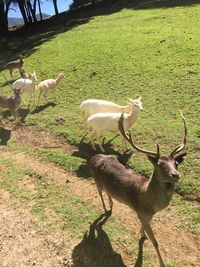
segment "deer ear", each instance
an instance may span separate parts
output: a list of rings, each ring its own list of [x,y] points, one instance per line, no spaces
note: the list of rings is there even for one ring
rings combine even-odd
[[[159,157],[156,157],[158,156],[148,154],[148,158],[151,162],[153,165],[158,163]]]
[[[187,154],[187,152],[184,152],[182,153],[178,155],[176,155],[178,156],[173,159],[179,164],[181,164],[183,162],[184,158]]]

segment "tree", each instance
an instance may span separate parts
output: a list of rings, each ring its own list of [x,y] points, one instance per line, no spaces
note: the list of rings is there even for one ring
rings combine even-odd
[[[0,0],[0,33],[4,34],[8,32],[8,13],[10,5],[12,1],[10,0]]]
[[[33,4],[33,8],[31,2],[26,0],[26,4],[27,8],[29,11],[30,15],[35,23],[36,21],[37,23],[36,12],[36,0],[34,0]]]
[[[38,7],[40,16],[40,20],[43,20],[41,9],[41,5],[40,0],[38,0]],[[36,10],[36,5],[35,8]],[[36,4],[36,1],[35,2]]]
[[[55,12],[56,17],[59,13],[58,11],[57,0],[53,0],[53,3],[55,11]]]

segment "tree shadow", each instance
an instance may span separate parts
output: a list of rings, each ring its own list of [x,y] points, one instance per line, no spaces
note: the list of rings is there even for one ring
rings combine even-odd
[[[2,127],[0,127],[0,145],[2,145],[6,146],[9,140],[10,140],[11,134],[11,130],[6,129]]]
[[[126,267],[126,265],[124,264],[120,254],[116,253],[113,249],[109,238],[105,232],[102,228],[103,224],[105,224],[109,217],[110,217],[111,213],[106,213],[108,214],[103,214],[98,217],[90,226],[89,231],[85,233],[82,240],[74,249],[72,255],[73,263],[72,267],[90,267],[88,266],[95,267]]]
[[[27,57],[36,51],[41,44],[54,38],[60,33],[68,31],[83,24],[88,23],[92,18],[96,16],[109,15],[120,11],[125,8],[132,9],[144,9],[163,8],[192,5],[199,4],[199,0],[141,0],[106,0],[99,2],[94,3],[96,4],[91,4],[72,10],[67,11],[59,14],[59,16],[53,16],[45,20],[39,21],[35,24],[26,26],[21,28],[16,31],[10,32],[7,36],[3,36],[0,46],[0,51],[5,51],[2,53],[0,71],[3,70],[3,65],[9,61],[15,59],[17,54],[22,54]],[[20,41],[15,38],[20,37]]]

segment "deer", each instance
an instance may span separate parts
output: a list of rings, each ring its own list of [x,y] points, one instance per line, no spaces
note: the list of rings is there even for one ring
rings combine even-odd
[[[124,114],[122,113],[118,124],[119,130],[122,135],[133,148],[147,156],[149,161],[153,164],[153,172],[149,179],[137,173],[135,173],[125,167],[115,158],[109,155],[101,154],[96,154],[89,159],[89,165],[96,184],[99,196],[100,196],[105,214],[109,212],[112,213],[113,203],[112,198],[126,205],[136,212],[137,215],[141,224],[141,236],[139,244],[144,242],[144,240],[148,237],[152,243],[156,251],[159,261],[160,267],[164,267],[165,265],[160,253],[158,243],[155,237],[152,229],[150,223],[155,213],[159,212],[168,206],[170,202],[175,189],[175,185],[178,181],[180,177],[180,173],[178,171],[179,164],[183,162],[183,160],[187,153],[185,150],[187,138],[187,130],[185,118],[181,112],[181,116],[184,124],[184,134],[182,143],[175,148],[168,156],[161,155],[158,143],[156,152],[152,152],[141,148],[133,142],[130,131],[125,134],[123,123],[123,118]],[[102,193],[104,190],[107,195],[109,202],[110,211],[106,207]],[[137,262],[135,266],[142,266],[142,260]]]
[[[21,95],[21,89],[19,88],[15,88],[13,89],[14,93],[14,96],[10,96],[0,95],[0,111],[5,110],[9,110],[14,117],[17,122],[19,122],[19,117],[18,110],[22,102]],[[1,123],[2,125],[2,122]]]
[[[92,146],[93,150],[97,149],[95,148],[94,139],[96,139],[97,143],[98,143],[101,150],[101,151],[105,152],[105,151],[101,144],[100,140],[106,130],[108,132],[118,133],[119,131],[118,126],[118,122],[120,118],[121,114],[121,112],[99,112],[90,116],[87,120],[87,124],[89,125],[91,132],[91,136]],[[131,101],[130,104],[131,109],[128,113],[124,113],[124,118],[123,122],[124,124],[124,128],[127,130],[131,128],[136,122],[141,111],[143,111],[141,97],[138,97],[140,98]],[[125,138],[120,134],[123,144],[124,148],[123,148],[125,152],[127,150],[127,146]]]
[[[65,79],[65,75],[62,73],[60,73],[57,77],[56,79],[49,79],[41,81],[38,85],[39,95],[36,107],[39,105],[40,100],[41,96],[46,97],[49,92],[53,92],[54,96],[54,101],[55,99],[55,92],[57,89],[57,87],[62,80]]]
[[[12,73],[14,69],[18,69],[20,70],[23,66],[24,62],[23,57],[24,56],[20,55],[18,60],[8,62],[4,67],[10,71],[10,74],[13,79],[13,75]]]
[[[123,106],[121,106],[111,101],[104,100],[100,99],[87,99],[82,102],[80,106],[80,109],[84,118],[85,123],[87,120],[87,118],[96,113],[103,112],[112,112],[120,113],[124,111],[125,112],[129,113],[131,108],[131,104],[134,100],[133,99],[129,99],[127,105]]]

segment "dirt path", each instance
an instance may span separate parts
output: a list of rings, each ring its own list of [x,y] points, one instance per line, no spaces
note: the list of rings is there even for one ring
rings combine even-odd
[[[24,267],[29,266],[50,267],[54,267],[65,266],[65,257],[60,255],[54,246],[54,243],[58,242],[58,236],[44,236],[44,232],[36,227],[37,222],[27,209],[26,209],[13,202],[8,193],[1,190],[0,193],[0,238],[0,267]]]
[[[134,259],[129,255],[129,251],[126,246],[122,249],[116,244],[111,244],[105,232],[101,231],[100,236],[104,238],[106,248],[112,257],[113,264],[107,262],[102,265],[94,264],[95,260],[95,254],[91,259],[91,248],[88,248],[88,240],[86,236],[81,240],[65,240],[67,238],[58,234],[47,238],[44,233],[34,229],[34,217],[25,209],[21,208],[13,209],[12,201],[6,193],[1,190],[0,199],[0,210],[1,214],[0,223],[1,234],[0,249],[0,258],[2,261],[2,266],[41,266],[50,267],[57,266],[90,267],[108,267],[133,266]],[[199,252],[200,244],[200,238],[179,226],[181,221],[185,219],[181,216],[176,206],[169,206],[168,208],[157,215],[154,220],[153,224],[153,228],[157,237],[163,257],[166,261],[172,264],[176,262],[176,266],[193,266],[197,267],[200,266],[200,256]],[[51,163],[43,162],[39,159],[35,157],[21,153],[13,153],[4,149],[1,152],[2,157],[8,158],[12,158],[16,165],[25,168],[30,168],[38,175],[46,177],[51,180],[56,181],[62,185],[68,181],[67,185],[70,192],[99,207],[100,215],[102,209],[95,185],[86,181],[82,180],[71,173],[68,173]],[[114,201],[114,206],[113,215],[119,218],[119,224],[123,225],[127,230],[127,235],[130,235],[133,240],[133,244],[129,245],[129,249],[136,247],[139,234],[139,225],[136,217],[129,208]],[[55,140],[51,135],[44,144],[44,135],[41,139],[42,143],[38,141],[37,134],[32,133],[36,138],[30,139],[33,146],[52,146],[52,142],[58,146],[64,145],[62,140],[60,144],[58,139]],[[51,245],[54,241],[49,243],[48,239],[56,239],[57,237],[61,243],[64,239],[68,248],[62,256],[56,254],[59,252]],[[158,264],[153,247],[148,240],[145,244],[145,250],[150,253],[150,261],[154,267]],[[34,182],[29,182],[25,179],[23,183],[34,190]],[[63,148],[69,152],[76,150],[65,143]],[[98,246],[98,258],[100,254],[105,255],[105,251],[101,251]],[[22,135],[20,131],[20,139],[23,140]],[[18,135],[16,132],[15,136],[18,140]],[[94,240],[98,245],[98,239]]]

